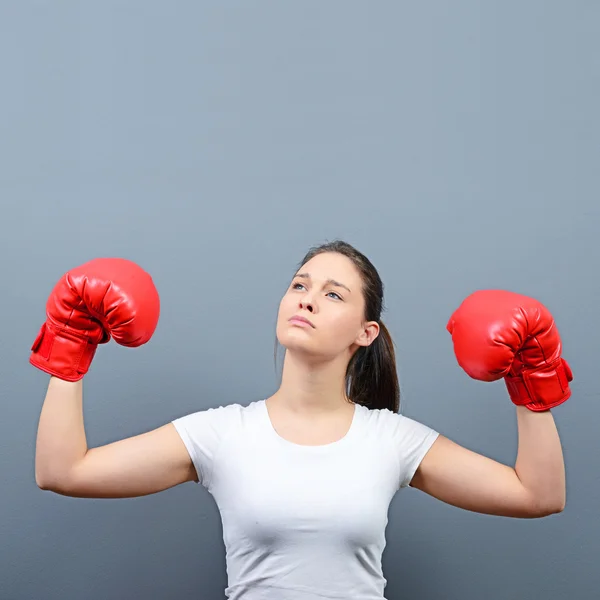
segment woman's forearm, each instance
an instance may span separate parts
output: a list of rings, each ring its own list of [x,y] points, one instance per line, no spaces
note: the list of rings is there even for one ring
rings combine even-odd
[[[517,406],[518,440],[518,450],[515,468],[517,475],[524,486],[530,493],[539,506],[549,508],[556,512],[564,508],[566,501],[566,489],[565,468],[561,443],[553,416],[550,411],[538,412],[531,411],[523,406]]]
[[[49,488],[67,475],[74,464],[86,455],[88,449],[84,425],[82,399],[82,381],[74,382],[68,382],[55,377],[51,377],[39,420],[36,445],[35,466],[35,473],[36,483],[42,488]]]

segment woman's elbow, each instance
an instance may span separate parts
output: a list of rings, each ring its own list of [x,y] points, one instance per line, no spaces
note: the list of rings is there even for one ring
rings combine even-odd
[[[564,511],[566,504],[566,500],[563,498],[553,500],[548,500],[535,503],[532,509],[532,518],[541,518],[546,517],[560,513]]]

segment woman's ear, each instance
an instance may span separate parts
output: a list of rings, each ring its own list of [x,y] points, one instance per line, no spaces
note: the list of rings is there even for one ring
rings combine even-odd
[[[372,344],[378,336],[380,332],[380,328],[379,324],[375,321],[370,321],[365,324],[361,333],[357,338],[355,343],[361,346],[368,346]]]

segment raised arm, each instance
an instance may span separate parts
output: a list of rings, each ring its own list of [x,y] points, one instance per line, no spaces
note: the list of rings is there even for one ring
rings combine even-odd
[[[517,405],[518,440],[518,453],[514,467],[501,463],[463,447],[443,436],[438,437],[421,463],[410,485],[434,497],[454,506],[479,513],[518,518],[536,518],[548,516],[563,511],[566,502],[565,471],[561,444],[551,411],[537,413]]]
[[[42,489],[68,496],[98,498],[121,498],[142,496],[158,492],[188,481],[198,479],[188,452],[174,426],[170,423],[148,432],[101,446],[88,449],[85,431],[82,406],[82,381],[67,382],[52,376],[40,416],[37,437],[35,463],[36,484]]]
[[[517,410],[518,450],[514,467],[503,464],[464,448],[442,436],[437,439],[417,469],[411,485],[455,506],[482,513],[525,518],[546,516],[563,510],[566,503],[566,477],[561,442],[550,410],[567,401],[571,394],[569,384],[573,377],[569,366],[561,355],[562,345],[555,322],[547,308],[534,299],[501,290],[483,290],[470,295],[452,316],[448,324],[458,362],[470,377],[484,381],[491,381],[504,378],[509,395]]]
[[[112,339],[123,346],[136,347],[149,342],[158,323],[160,304],[158,294],[150,275],[133,262],[117,258],[94,259],[66,273],[53,288],[46,305],[47,318],[32,347],[30,363],[52,376],[40,416],[36,448],[35,475],[38,486],[64,495],[92,497],[129,497],[153,493],[195,478],[192,462],[184,445],[173,425],[167,424],[147,433],[88,450],[83,419],[82,394],[82,380],[89,369],[98,346]]]

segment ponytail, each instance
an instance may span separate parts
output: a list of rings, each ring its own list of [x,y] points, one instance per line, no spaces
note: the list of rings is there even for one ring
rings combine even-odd
[[[349,362],[346,374],[348,397],[354,402],[370,409],[388,409],[393,412],[398,413],[400,404],[400,392],[396,366],[395,352],[392,338],[386,326],[380,321],[380,333],[371,345],[359,348]]]

